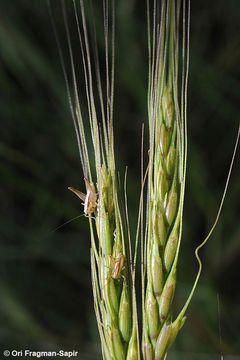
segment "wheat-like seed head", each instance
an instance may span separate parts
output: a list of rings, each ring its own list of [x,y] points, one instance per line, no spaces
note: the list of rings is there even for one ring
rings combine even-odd
[[[167,352],[183,323],[182,318],[177,324],[173,324],[171,307],[176,286],[176,274],[177,260],[181,237],[182,218],[185,181],[185,163],[186,151],[185,116],[184,112],[178,110],[184,108],[184,103],[179,106],[178,91],[178,46],[179,36],[178,32],[180,1],[162,1],[159,24],[157,16],[158,11],[154,12],[155,16],[153,22],[153,39],[150,47],[149,104],[150,150],[148,184],[148,205],[147,228],[145,252],[146,279],[146,289],[143,300],[143,334],[142,349],[145,359],[164,360]],[[186,9],[182,9],[184,17]],[[183,82],[182,89],[187,85]],[[185,100],[183,95],[181,101]]]
[[[69,189],[73,192],[84,202],[84,213],[89,219],[91,238],[91,263],[94,304],[101,341],[103,357],[106,360],[133,360],[140,357],[137,327],[136,304],[134,289],[130,267],[131,263],[126,245],[126,236],[123,225],[123,216],[119,204],[119,192],[116,175],[114,152],[113,125],[114,73],[115,25],[115,6],[114,1],[103,0],[103,27],[105,50],[105,92],[103,89],[97,45],[95,23],[90,26],[89,19],[94,19],[94,8],[91,3],[82,0],[78,3],[73,0],[73,4],[80,47],[82,54],[83,75],[85,80],[86,98],[88,113],[88,124],[84,119],[79,99],[74,57],[72,46],[65,1],[61,2],[71,68],[71,73],[73,88],[73,96],[71,92],[70,79],[67,72],[56,26],[53,20],[53,25],[66,84],[71,112],[78,141],[80,157],[82,164],[86,187],[86,194],[71,187]],[[92,61],[89,33],[91,33],[93,42],[94,61]],[[86,127],[90,129],[91,139],[86,140]],[[98,99],[96,97],[95,84],[97,85]],[[51,14],[51,7],[49,2],[49,8]]]
[[[102,91],[102,77],[100,71],[98,51],[96,44],[96,31],[94,23],[92,29],[95,59],[95,73],[93,68],[89,38],[89,24],[85,15],[85,7],[93,16],[91,4],[80,0],[79,5],[73,0],[73,4],[82,59],[89,121],[88,125],[91,136],[90,141],[85,140],[86,123],[83,119],[82,110],[79,99],[74,59],[66,9],[64,0],[61,2],[70,60],[73,91],[73,96],[55,23],[53,25],[64,75],[70,107],[77,138],[86,187],[86,194],[73,188],[69,187],[83,202],[85,216],[89,218],[91,238],[91,264],[94,304],[101,341],[103,360],[141,360],[135,286],[135,281],[138,243],[141,236],[142,284],[142,312],[143,318],[142,341],[143,360],[165,360],[169,349],[185,321],[184,316],[197,284],[202,267],[198,252],[208,239],[216,226],[222,207],[229,181],[240,133],[240,126],[224,192],[215,223],[205,239],[195,251],[199,264],[199,270],[191,292],[182,310],[173,322],[172,303],[176,286],[177,263],[182,235],[182,221],[186,171],[187,147],[187,122],[186,109],[188,72],[190,0],[153,0],[153,9],[147,0],[149,52],[149,79],[148,102],[149,137],[149,161],[145,175],[141,174],[142,186],[134,255],[132,259],[130,235],[128,246],[126,240],[129,233],[124,230],[123,212],[119,205],[119,189],[117,184],[114,151],[113,124],[115,20],[115,1],[103,0],[103,26],[105,50],[106,91]],[[143,197],[146,178],[147,178],[146,230],[144,238],[143,223]],[[125,192],[126,222],[128,228],[127,197]],[[179,78],[179,65],[180,53],[182,70]],[[97,84],[98,102],[96,98],[95,83]],[[94,159],[90,162],[90,150]]]

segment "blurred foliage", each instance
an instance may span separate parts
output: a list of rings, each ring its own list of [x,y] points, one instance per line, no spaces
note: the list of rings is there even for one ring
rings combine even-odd
[[[66,92],[46,1],[14,1],[2,0],[0,7],[0,83],[1,135],[0,139],[1,177],[0,197],[1,205],[0,228],[0,349],[31,349],[35,350],[74,349],[79,351],[79,360],[100,359],[100,349],[92,299],[90,271],[88,222],[83,216],[56,231],[51,231],[70,219],[83,213],[82,205],[66,190],[68,185],[84,187],[76,140],[68,106]],[[195,248],[210,228],[216,215],[227,174],[240,117],[240,34],[239,30],[240,14],[240,2],[236,0],[203,1],[192,1],[189,93],[188,98],[189,138],[188,172],[184,221],[183,245],[180,258],[176,304],[176,309],[180,309],[191,288],[197,268],[193,254]],[[218,226],[207,246],[201,252],[204,268],[200,282],[188,313],[188,320],[180,334],[168,360],[180,359],[203,360],[220,358],[219,321],[221,326],[222,350],[226,359],[240,359],[240,346],[239,339],[240,317],[239,263],[240,259],[240,165],[238,152],[228,194]],[[128,165],[128,193],[130,218],[134,235],[140,184],[140,143],[142,123],[146,121],[147,63],[146,14],[145,3],[132,0],[118,2],[116,32],[115,138],[118,163],[122,179],[125,165]],[[52,0],[53,9],[63,47],[67,47],[59,1]],[[74,16],[69,2],[70,28],[74,31]],[[75,40],[74,51],[79,55],[79,48]],[[218,310],[217,293],[220,299],[220,314]],[[85,90],[80,82],[80,93]],[[66,52],[65,61],[70,61]]]

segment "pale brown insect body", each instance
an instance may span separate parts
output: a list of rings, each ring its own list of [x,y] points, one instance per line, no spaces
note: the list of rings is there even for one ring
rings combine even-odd
[[[121,274],[122,269],[123,271],[124,265],[124,255],[120,253],[119,253],[116,258],[117,259],[113,259],[111,256],[111,264],[112,270],[111,277],[114,279],[118,279]]]
[[[96,190],[94,184],[89,182],[88,179],[84,178],[84,179],[86,186],[87,194],[85,194],[78,190],[71,187],[68,187],[68,189],[74,193],[83,201],[84,201],[83,206],[84,204],[84,213],[86,216],[93,213],[94,212],[97,205],[97,195]]]

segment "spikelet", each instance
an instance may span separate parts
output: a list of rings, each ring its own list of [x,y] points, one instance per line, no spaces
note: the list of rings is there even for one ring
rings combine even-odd
[[[149,80],[148,103],[149,131],[149,162],[142,186],[134,257],[131,256],[131,238],[127,248],[122,213],[119,206],[119,191],[117,185],[114,152],[113,127],[114,67],[115,1],[103,0],[103,21],[106,69],[106,88],[103,92],[96,42],[94,45],[95,67],[94,73],[88,37],[88,22],[85,16],[85,6],[94,9],[93,2],[73,0],[77,29],[82,56],[89,121],[87,126],[90,137],[86,140],[86,124],[83,118],[78,91],[74,60],[68,23],[65,1],[61,1],[72,75],[72,86],[71,88],[49,0],[49,8],[64,75],[70,107],[77,138],[87,194],[73,188],[69,187],[83,202],[85,216],[89,218],[91,238],[91,266],[94,304],[104,360],[153,360],[166,360],[168,351],[186,320],[184,315],[194,292],[201,272],[202,265],[198,253],[199,249],[207,242],[217,223],[226,193],[240,135],[240,125],[226,184],[216,220],[205,240],[199,245],[195,253],[200,266],[191,292],[182,310],[173,322],[172,305],[176,284],[177,263],[181,240],[183,207],[185,186],[187,149],[186,116],[189,40],[189,19],[190,3],[185,0],[154,1],[154,8],[150,9],[150,0],[147,0],[149,52]],[[142,356],[140,352],[135,285],[136,268],[139,232],[141,232],[142,284],[142,309],[143,313]],[[144,242],[143,225],[143,196],[145,180],[148,174],[148,192],[146,212],[146,233]],[[181,52],[182,84],[179,84],[179,74],[178,65]],[[96,86],[98,93],[98,102],[95,98]],[[182,14],[182,26],[178,26]],[[90,161],[89,151],[94,155]],[[95,25],[93,29],[92,34],[96,34]],[[183,34],[178,34],[181,27]],[[153,18],[152,30],[151,25],[152,14]],[[70,91],[73,87],[73,97]],[[112,17],[109,22],[109,13]]]
[[[145,250],[146,256],[146,289],[144,299],[145,304],[143,311],[144,330],[142,343],[143,359],[165,360],[168,351],[184,322],[181,318],[177,323],[172,323],[172,303],[176,286],[176,271],[178,254],[181,237],[183,204],[185,180],[185,166],[184,161],[186,154],[185,117],[184,112],[179,110],[184,108],[184,102],[179,106],[178,91],[178,57],[179,37],[177,24],[179,20],[176,2],[172,0],[168,3],[162,2],[160,22],[153,30],[153,38],[150,47],[150,73],[148,105],[150,142],[148,180],[148,205],[146,246]],[[149,27],[149,39],[152,33]],[[157,14],[154,21],[158,21]],[[184,7],[183,12],[187,11]]]
[[[90,52],[89,31],[92,35],[96,32],[94,21],[90,24],[85,14],[89,15],[89,11],[95,11],[89,2],[72,0],[71,4],[75,14],[76,23],[83,63],[83,77],[85,81],[85,85],[88,113],[89,117],[87,122],[81,111],[83,106],[80,102],[75,66],[75,62],[71,42],[71,38],[65,1],[61,2],[72,76],[71,87],[53,17],[53,26],[65,79],[70,107],[77,138],[86,188],[86,193],[69,187],[83,202],[85,215],[89,220],[91,239],[91,263],[94,304],[104,360],[121,360],[139,358],[139,342],[137,330],[136,305],[132,304],[134,285],[130,283],[131,278],[127,264],[132,263],[126,248],[126,236],[119,204],[119,191],[116,176],[113,140],[114,57],[115,35],[115,7],[114,2],[104,1],[102,24],[105,48],[106,73],[100,74],[97,44],[93,41],[94,54],[95,58],[93,60]],[[106,82],[104,91],[102,81],[103,77]],[[51,5],[49,1],[50,14],[52,14]],[[73,87],[73,97],[70,91]],[[92,135],[86,137],[87,132]],[[98,93],[96,100],[96,89]]]

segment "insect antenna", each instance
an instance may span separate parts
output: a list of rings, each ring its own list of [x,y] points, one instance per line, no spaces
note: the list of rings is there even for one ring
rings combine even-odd
[[[85,214],[80,214],[82,215],[79,215],[65,222],[59,226],[54,229],[50,231],[50,233],[54,233],[55,232],[61,228],[72,222],[77,219],[83,216],[85,216]]]

